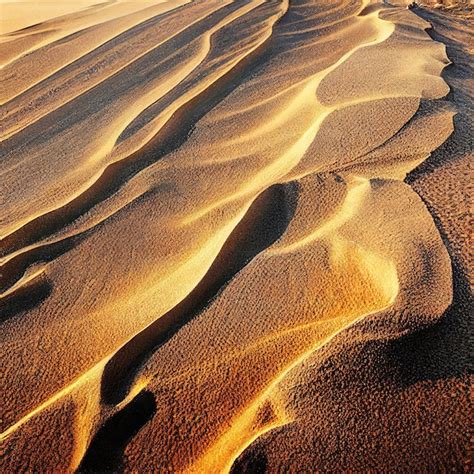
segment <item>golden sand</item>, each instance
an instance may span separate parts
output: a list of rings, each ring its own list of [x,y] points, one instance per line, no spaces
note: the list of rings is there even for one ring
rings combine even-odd
[[[107,1],[89,2],[0,2],[0,174],[1,356],[0,471],[91,472],[315,472],[464,469],[467,465],[468,349],[472,260],[469,251],[469,177],[471,157],[472,65],[472,10],[467,6],[407,9],[407,3],[360,0],[206,0],[150,0],[135,2]]]

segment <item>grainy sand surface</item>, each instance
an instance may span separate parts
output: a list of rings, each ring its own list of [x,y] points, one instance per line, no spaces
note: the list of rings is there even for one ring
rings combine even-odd
[[[101,1],[0,2],[0,367],[0,472],[418,472],[469,471],[472,361],[472,227],[473,9],[464,1],[407,8],[407,1],[333,0],[148,0],[139,2]]]

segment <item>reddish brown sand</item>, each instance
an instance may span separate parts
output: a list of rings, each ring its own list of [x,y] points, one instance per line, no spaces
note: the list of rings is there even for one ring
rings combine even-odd
[[[358,0],[168,0],[139,2],[106,1],[51,10],[3,22],[0,40],[0,179],[0,326],[1,354],[0,472],[86,472],[406,472],[469,471],[470,359],[472,352],[472,255],[470,251],[473,111],[472,8],[467,6],[405,8],[407,3]]]

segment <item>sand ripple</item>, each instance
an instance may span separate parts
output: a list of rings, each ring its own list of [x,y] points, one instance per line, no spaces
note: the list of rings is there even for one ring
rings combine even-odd
[[[449,62],[444,46],[426,34],[429,23],[405,8],[359,0],[259,0],[157,1],[105,2],[2,35],[0,112],[1,194],[0,228],[1,385],[3,396],[1,416],[2,470],[100,470],[222,472],[240,468],[247,453],[273,433],[300,433],[301,439],[318,434],[316,426],[303,408],[314,394],[293,388],[307,383],[308,363],[322,363],[356,341],[391,340],[438,321],[452,301],[451,260],[428,208],[404,179],[452,134],[454,108],[441,99],[450,91],[441,73]],[[280,456],[299,450],[289,434]]]

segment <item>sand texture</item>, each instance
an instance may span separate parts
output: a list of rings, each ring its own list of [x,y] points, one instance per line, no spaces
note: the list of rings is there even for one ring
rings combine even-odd
[[[469,432],[473,342],[472,320],[473,258],[472,251],[473,9],[465,2],[407,8],[407,1],[331,0],[176,0],[55,2],[0,2],[0,394],[0,472],[174,472],[178,473],[349,472],[469,472],[471,459]]]

